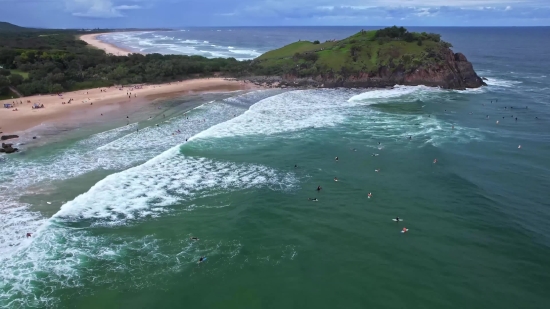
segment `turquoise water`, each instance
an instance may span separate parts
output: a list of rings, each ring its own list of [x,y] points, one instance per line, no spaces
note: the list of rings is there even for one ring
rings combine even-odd
[[[52,146],[37,146],[18,155],[1,158],[0,194],[4,201],[0,214],[0,305],[9,308],[163,308],[182,307],[223,308],[546,308],[550,285],[549,170],[550,141],[546,61],[532,67],[533,55],[511,69],[505,60],[478,56],[480,75],[488,77],[488,86],[477,90],[451,91],[422,87],[398,87],[380,90],[274,90],[218,95],[202,98],[173,100],[160,105],[161,109],[148,111],[136,125],[79,131]],[[405,221],[397,223],[392,221],[397,215]],[[208,260],[198,265],[201,255]],[[33,238],[23,238],[31,230]]]

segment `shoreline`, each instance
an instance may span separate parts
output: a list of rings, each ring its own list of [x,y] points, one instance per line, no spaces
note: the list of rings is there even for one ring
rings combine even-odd
[[[103,33],[85,34],[78,37],[81,40],[85,42],[94,48],[104,50],[108,54],[119,56],[127,56],[133,53],[138,53],[117,46],[113,44],[102,41],[97,36],[114,33],[115,32],[106,32],[108,33]]]
[[[95,88],[64,93],[57,95],[36,95],[27,97],[10,99],[0,101],[0,135],[8,135],[22,132],[44,124],[52,123],[56,124],[79,121],[87,121],[101,116],[115,110],[130,110],[148,105],[158,100],[193,94],[222,92],[261,89],[253,84],[221,78],[201,78],[169,83],[152,85],[114,86],[106,88]],[[13,108],[3,108],[3,104],[16,102]],[[35,104],[45,107],[36,109],[32,108]],[[11,142],[17,140],[7,140]]]

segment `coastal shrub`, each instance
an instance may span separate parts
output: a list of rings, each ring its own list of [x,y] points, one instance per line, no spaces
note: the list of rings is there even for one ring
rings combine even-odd
[[[0,75],[3,76],[9,76],[11,74],[10,70],[1,68],[0,71]]]
[[[319,40],[315,40],[314,42],[313,40],[313,44],[320,44],[320,41]]]
[[[24,82],[24,77],[22,75],[16,74],[11,74],[9,77],[9,79],[10,85],[15,86],[17,86]]]

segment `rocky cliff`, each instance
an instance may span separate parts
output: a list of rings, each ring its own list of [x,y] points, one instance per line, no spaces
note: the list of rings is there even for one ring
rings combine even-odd
[[[486,85],[474,70],[473,66],[463,54],[451,51],[449,43],[440,41],[436,34],[410,34],[416,38],[412,42],[396,39],[382,41],[376,38],[376,32],[362,32],[346,39],[318,44],[307,42],[298,42],[265,54],[252,63],[258,73],[264,71],[268,74],[259,74],[247,79],[259,84],[275,85],[283,86],[328,88],[339,87],[390,87],[396,85],[422,85],[452,89],[476,88]]]

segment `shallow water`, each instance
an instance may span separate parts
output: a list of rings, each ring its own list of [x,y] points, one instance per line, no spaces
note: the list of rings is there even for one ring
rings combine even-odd
[[[380,308],[545,308],[549,298],[550,213],[547,189],[550,184],[548,87],[544,73],[550,66],[539,54],[550,50],[524,33],[519,41],[509,42],[497,32],[489,35],[501,44],[498,54],[468,31],[449,30],[483,76],[488,78],[488,87],[465,91],[450,91],[424,87],[398,87],[380,90],[272,90],[205,98],[189,112],[175,100],[165,105],[176,111],[153,121],[70,137],[55,146],[37,146],[24,155],[3,157],[0,193],[4,199],[0,224],[0,304],[10,308],[43,307],[74,308],[193,307],[223,308],[362,308],[369,306]],[[525,45],[526,57],[515,57],[515,43]],[[33,238],[23,238],[25,231],[35,231]],[[207,262],[197,265],[199,256],[208,256]],[[398,223],[392,221],[397,215],[405,221]],[[410,230],[405,234],[399,233],[404,226]]]

